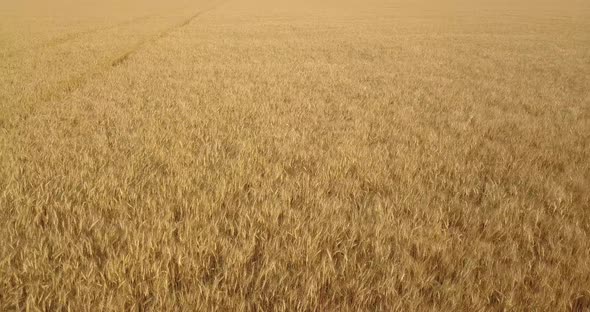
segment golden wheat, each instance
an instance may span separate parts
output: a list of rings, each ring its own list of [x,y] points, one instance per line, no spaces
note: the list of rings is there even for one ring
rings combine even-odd
[[[284,0],[182,1],[88,1],[79,3],[28,1],[0,5],[0,310],[84,311],[161,310],[366,311],[585,311],[590,307],[590,4],[582,1],[488,1],[462,2],[355,0],[288,1]]]

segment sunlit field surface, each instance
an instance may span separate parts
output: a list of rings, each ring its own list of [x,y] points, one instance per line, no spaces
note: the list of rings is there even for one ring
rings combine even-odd
[[[100,311],[590,311],[590,1],[531,1],[287,0],[56,1],[0,1],[0,310]]]

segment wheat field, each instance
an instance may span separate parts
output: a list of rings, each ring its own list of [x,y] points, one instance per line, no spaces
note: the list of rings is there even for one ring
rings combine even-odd
[[[8,1],[0,1],[0,311],[590,311],[590,2],[571,0],[459,1],[411,0],[158,0]]]

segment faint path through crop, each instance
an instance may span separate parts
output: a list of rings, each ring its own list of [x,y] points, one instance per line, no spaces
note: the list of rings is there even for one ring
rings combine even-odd
[[[103,31],[105,31],[127,26],[150,18],[155,16],[155,14],[152,14],[143,16],[124,21],[111,26],[99,27],[83,31],[68,34],[31,46],[8,52],[5,57],[14,57],[26,52],[35,51],[46,48],[51,47],[70,42],[88,35],[91,35]]]
[[[83,86],[91,80],[99,77],[105,74],[114,68],[123,64],[132,56],[145,47],[156,42],[161,39],[165,38],[175,31],[180,29],[186,26],[203,14],[215,9],[229,0],[222,0],[214,3],[208,7],[197,12],[182,21],[164,29],[151,36],[141,40],[135,44],[129,49],[113,57],[108,58],[84,73],[64,78],[58,85],[52,85],[50,89],[41,90],[26,98],[16,101],[20,108],[8,110],[14,112],[9,116],[3,116],[0,119],[6,121],[14,117],[26,118],[36,110],[40,104],[62,100]]]
[[[228,0],[223,0],[225,1],[220,1],[207,8],[196,13],[181,22],[166,29],[165,29],[155,36],[146,39],[139,42],[129,50],[125,52],[111,61],[111,67],[116,67],[126,62],[129,58],[131,56],[141,49],[144,46],[148,44],[152,44],[159,40],[168,36],[173,32],[190,24],[190,23],[201,15],[205,13],[215,9],[227,1]]]

